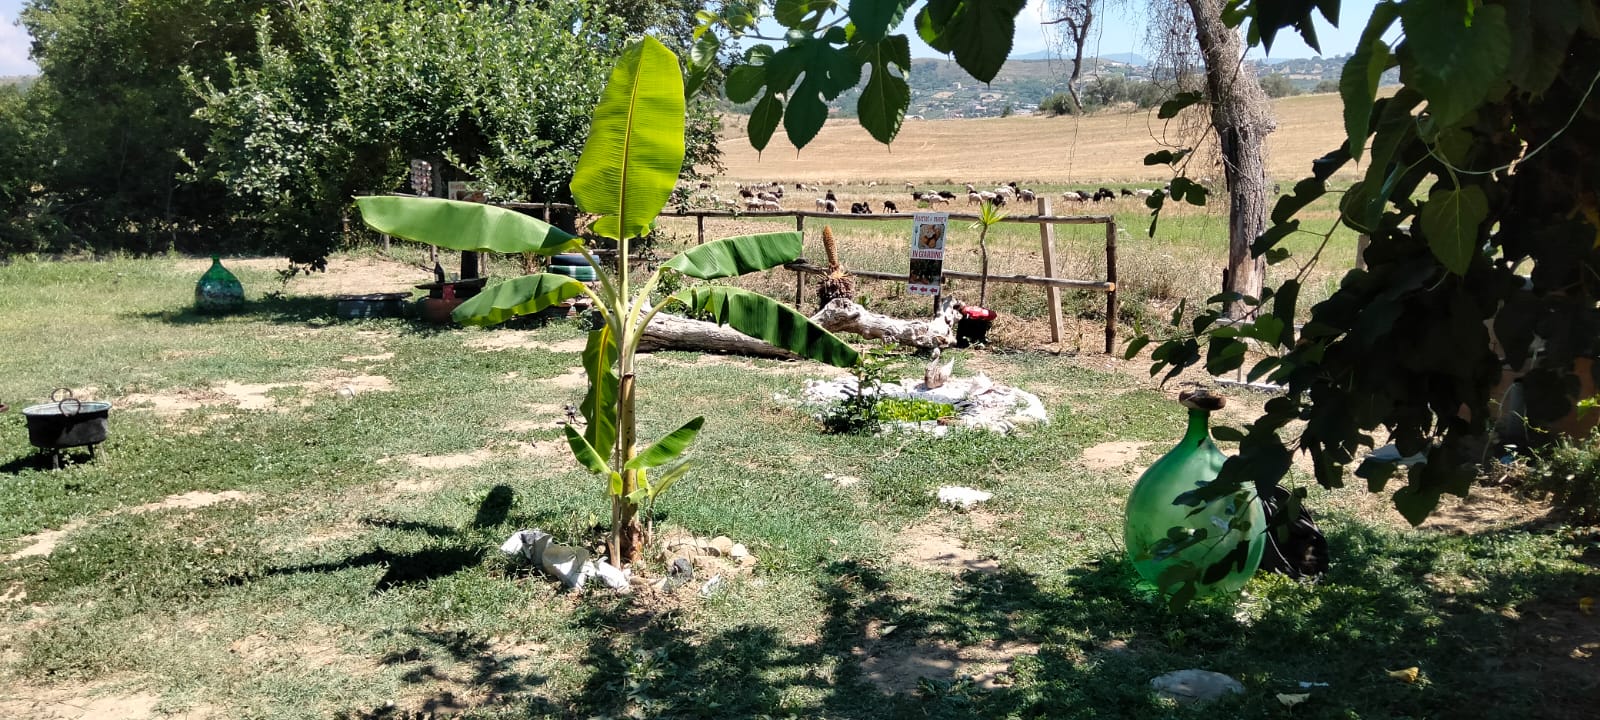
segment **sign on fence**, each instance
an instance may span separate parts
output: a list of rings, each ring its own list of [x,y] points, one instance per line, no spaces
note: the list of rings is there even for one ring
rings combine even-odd
[[[942,293],[943,261],[948,213],[915,213],[911,245],[910,266],[907,289],[911,294],[938,295]]]

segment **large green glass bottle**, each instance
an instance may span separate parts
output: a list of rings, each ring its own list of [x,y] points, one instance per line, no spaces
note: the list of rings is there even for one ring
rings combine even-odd
[[[244,293],[242,285],[235,275],[221,264],[219,255],[212,255],[212,264],[197,283],[195,290],[195,303],[198,310],[205,312],[225,312],[240,307],[244,301]]]
[[[1186,433],[1178,445],[1155,462],[1138,480],[1127,501],[1124,538],[1129,558],[1141,576],[1166,595],[1188,594],[1186,588],[1191,582],[1195,595],[1239,591],[1257,569],[1264,547],[1265,514],[1253,487],[1242,488],[1239,492],[1199,506],[1176,502],[1179,496],[1215,480],[1225,460],[1209,436],[1209,415],[1223,406],[1225,399],[1200,391],[1184,393],[1179,400],[1189,409]],[[1230,571],[1219,577],[1206,575],[1209,566],[1236,552]],[[1242,567],[1237,561],[1242,551]]]

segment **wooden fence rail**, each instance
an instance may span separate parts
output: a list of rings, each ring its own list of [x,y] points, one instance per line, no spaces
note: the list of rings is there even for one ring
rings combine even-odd
[[[1044,276],[989,274],[989,282],[1023,284],[1043,287],[1047,293],[1053,342],[1060,343],[1064,335],[1059,293],[1064,288],[1106,293],[1105,353],[1113,353],[1116,341],[1118,311],[1116,245],[1117,225],[1113,215],[1053,215],[1049,198],[1038,198],[1037,215],[1007,215],[1000,222],[1034,224],[1040,228]],[[1101,224],[1105,226],[1106,277],[1103,281],[1055,277],[1054,226],[1059,225],[1084,225]],[[705,242],[705,218],[766,219],[794,217],[797,230],[803,231],[807,218],[865,221],[911,221],[914,213],[885,213],[859,214],[803,210],[757,211],[692,209],[675,212],[663,212],[660,217],[696,219],[698,245]],[[575,210],[575,206],[565,203],[493,202],[502,208],[539,212],[547,222],[553,210]],[[796,307],[803,301],[806,274],[826,274],[828,269],[805,262],[793,262],[783,267],[796,273]],[[860,270],[849,270],[850,275],[885,280],[908,280],[907,273]],[[978,273],[944,270],[944,277],[966,280],[979,280],[983,277]],[[978,220],[980,216],[973,213],[949,212],[947,217],[952,220]]]

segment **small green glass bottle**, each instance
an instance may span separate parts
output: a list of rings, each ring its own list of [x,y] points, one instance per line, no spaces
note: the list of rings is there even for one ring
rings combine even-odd
[[[1155,462],[1136,483],[1126,503],[1124,540],[1129,559],[1142,577],[1168,596],[1178,593],[1191,580],[1196,595],[1239,591],[1258,568],[1264,547],[1265,514],[1253,486],[1198,507],[1176,501],[1179,496],[1215,480],[1226,459],[1209,436],[1209,414],[1224,407],[1224,398],[1200,390],[1181,394],[1180,401],[1188,410],[1187,430],[1178,445]],[[1247,543],[1241,568],[1237,563],[1223,576],[1204,583],[1207,568],[1237,550],[1241,542]]]
[[[235,275],[221,264],[220,255],[212,255],[212,264],[199,280],[195,289],[195,304],[197,309],[203,312],[224,312],[236,309],[244,303],[244,292],[241,284]]]

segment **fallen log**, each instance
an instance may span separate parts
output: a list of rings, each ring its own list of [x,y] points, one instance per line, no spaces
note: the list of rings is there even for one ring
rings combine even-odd
[[[961,316],[962,302],[947,299],[942,302],[939,313],[928,320],[903,320],[875,313],[847,299],[837,298],[811,317],[811,321],[832,332],[852,332],[869,339],[888,339],[900,344],[921,349],[948,347],[955,344],[955,323]],[[796,354],[722,325],[663,313],[655,316],[641,335],[638,351],[645,352],[664,350],[700,351],[765,358],[792,360],[800,359]]]
[[[795,354],[722,325],[663,313],[655,316],[646,327],[640,338],[638,350],[644,352],[663,350],[701,351],[744,356],[790,360],[800,359]]]
[[[962,315],[963,302],[948,299],[942,300],[938,313],[932,318],[924,320],[904,320],[875,313],[845,298],[836,298],[810,318],[812,322],[832,332],[851,332],[869,339],[887,339],[899,344],[922,349],[949,347],[956,343],[955,325]]]

